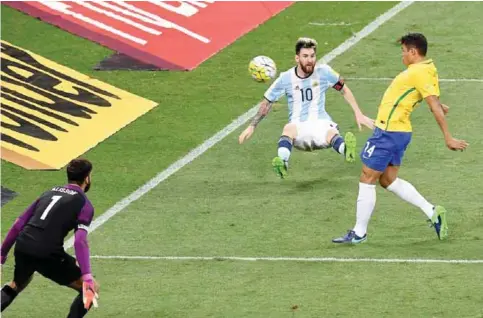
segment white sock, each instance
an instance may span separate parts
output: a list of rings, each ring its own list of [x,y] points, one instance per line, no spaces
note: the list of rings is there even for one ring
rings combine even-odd
[[[387,191],[388,190],[394,193],[402,199],[410,203],[419,208],[426,214],[429,219],[432,219],[434,212],[434,206],[425,199],[416,189],[413,185],[403,179],[397,178],[392,184],[387,187]]]
[[[362,237],[367,233],[367,229],[369,221],[375,206],[376,200],[376,186],[373,184],[359,183],[359,192],[357,202],[357,217],[356,224],[353,230],[354,230],[357,236]]]
[[[283,160],[287,162],[289,159],[291,152],[288,148],[284,147],[279,147],[278,150],[278,156]]]
[[[343,143],[339,146],[338,153],[344,155],[345,155],[345,142]]]

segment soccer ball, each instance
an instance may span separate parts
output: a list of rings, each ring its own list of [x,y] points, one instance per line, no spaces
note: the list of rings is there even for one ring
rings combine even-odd
[[[260,82],[264,82],[268,81],[272,79],[276,76],[277,72],[276,65],[274,61],[270,58],[266,56],[257,56],[250,61],[248,69],[250,74],[255,81]]]

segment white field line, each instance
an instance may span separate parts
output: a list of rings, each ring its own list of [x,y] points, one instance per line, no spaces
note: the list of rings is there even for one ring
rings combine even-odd
[[[392,81],[393,79],[394,78],[384,77],[346,77],[345,79],[349,80],[360,81]],[[469,78],[450,78],[446,79],[444,78],[440,78],[439,81],[442,82],[483,82],[483,79]]]
[[[413,1],[404,1],[399,3],[378,17],[373,21],[366,26],[360,31],[348,39],[336,48],[323,57],[317,62],[322,63],[328,63],[336,57],[340,55],[356,44],[361,40],[373,32],[377,29],[383,24],[392,18],[400,12],[415,2]]]
[[[140,198],[180,169],[191,162],[231,133],[246,123],[257,111],[257,106],[255,106],[216,134],[191,151],[182,158],[175,162],[166,169],[158,174],[153,178],[129,195],[119,201],[105,212],[98,217],[91,223],[90,229],[91,233],[106,222],[112,217],[123,210],[132,203]],[[327,63],[346,51],[401,11],[413,3],[415,1],[407,1],[399,3],[380,16],[370,23],[360,31],[323,57],[319,62],[323,61]],[[65,249],[71,248],[74,242],[74,238],[70,237],[65,243]]]
[[[221,261],[225,260],[234,261],[246,261],[250,262],[257,261],[281,261],[288,262],[292,261],[297,262],[330,262],[345,263],[347,262],[356,263],[425,263],[472,264],[483,264],[483,260],[473,259],[420,259],[376,258],[346,258],[324,257],[247,257],[225,256],[121,256],[113,255],[111,256],[95,255],[90,258],[97,259],[132,260],[148,260],[171,261]]]

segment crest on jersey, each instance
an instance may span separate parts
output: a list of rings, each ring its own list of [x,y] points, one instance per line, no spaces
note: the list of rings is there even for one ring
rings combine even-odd
[[[312,86],[315,87],[319,86],[319,82],[314,82]]]

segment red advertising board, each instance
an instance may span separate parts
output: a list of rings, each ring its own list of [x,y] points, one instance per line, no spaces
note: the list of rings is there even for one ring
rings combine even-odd
[[[146,63],[152,64],[162,69],[177,70],[191,70],[210,57],[234,41],[292,4],[294,2],[254,1],[86,1],[7,1],[3,3],[79,36],[86,38]]]

